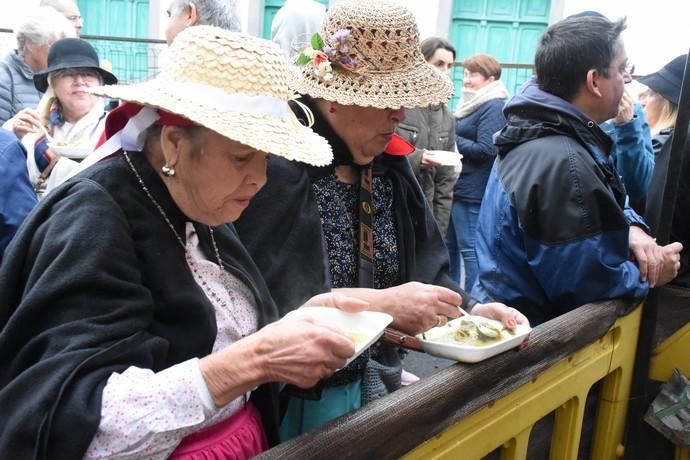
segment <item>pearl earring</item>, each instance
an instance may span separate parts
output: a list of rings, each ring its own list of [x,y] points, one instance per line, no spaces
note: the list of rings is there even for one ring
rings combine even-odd
[[[161,170],[163,175],[167,177],[171,177],[175,175],[175,171],[173,167],[171,167],[166,164],[162,166]]]

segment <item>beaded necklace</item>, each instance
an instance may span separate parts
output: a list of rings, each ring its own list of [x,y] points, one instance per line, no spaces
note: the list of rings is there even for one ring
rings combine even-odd
[[[127,152],[122,152],[125,159],[144,192],[157,209],[172,232],[184,250],[186,259],[195,276],[197,273],[197,268],[196,263],[187,248],[184,241],[180,235],[175,229],[165,211],[151,193],[134,165],[129,157]],[[242,330],[242,325],[235,315],[233,308],[226,301],[223,296],[216,292],[211,285],[203,279],[199,279],[202,288],[207,295],[214,301],[213,303],[229,311],[238,329],[240,336],[244,337],[248,334],[248,330]],[[215,239],[213,229],[208,225],[210,237],[218,267],[222,276],[228,279],[229,275],[226,270],[221,258]],[[228,295],[231,296],[228,291]]]
[[[188,252],[185,244],[181,237],[175,229],[162,207],[152,195],[129,157],[127,152],[122,152],[128,164],[138,181],[142,189],[150,200],[156,207],[163,218],[186,253]],[[214,236],[214,232],[212,228],[208,226],[211,241],[217,262],[220,270],[225,271],[224,265],[220,256],[219,251]]]

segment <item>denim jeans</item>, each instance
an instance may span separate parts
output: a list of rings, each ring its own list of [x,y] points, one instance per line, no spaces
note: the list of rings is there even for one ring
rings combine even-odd
[[[446,244],[449,252],[450,262],[450,276],[458,283],[460,282],[461,266],[461,261],[465,268],[465,282],[464,289],[469,293],[476,279],[478,270],[475,249],[475,235],[479,212],[481,205],[454,200],[451,211],[451,216],[446,238]]]

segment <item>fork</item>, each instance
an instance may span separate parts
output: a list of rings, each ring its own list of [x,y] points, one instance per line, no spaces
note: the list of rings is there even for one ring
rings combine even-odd
[[[50,144],[52,145],[54,140],[47,130],[42,124],[38,124],[38,125],[41,130],[45,135],[48,142],[48,144]]]

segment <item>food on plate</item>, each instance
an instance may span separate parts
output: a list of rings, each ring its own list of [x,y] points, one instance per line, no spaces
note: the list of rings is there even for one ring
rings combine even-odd
[[[363,311],[356,313],[345,312],[336,308],[313,306],[307,306],[291,311],[284,318],[299,316],[298,317],[310,318],[319,322],[337,327],[355,343],[355,353],[346,362],[346,364],[353,360],[366,349],[380,338],[386,326],[391,323],[393,318],[389,315],[384,313],[369,311]]]
[[[478,319],[474,317],[474,321],[480,321],[481,328],[488,329],[495,332],[495,334],[488,334],[478,329],[477,325],[465,317],[462,317],[457,320],[447,324],[447,331],[443,334],[434,336],[432,340],[439,342],[457,343],[474,346],[487,346],[511,337],[515,335],[515,332],[505,328],[502,324],[496,321]],[[424,339],[431,339],[422,334]]]
[[[354,332],[349,332],[349,331],[344,334],[346,335],[354,342],[355,346],[356,349],[368,341],[368,337],[366,334]]]

